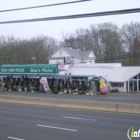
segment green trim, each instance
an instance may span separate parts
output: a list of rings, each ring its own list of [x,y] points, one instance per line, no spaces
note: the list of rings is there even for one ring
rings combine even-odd
[[[99,81],[101,79],[105,79],[103,77],[99,76],[97,77],[95,77],[91,80],[94,81]]]

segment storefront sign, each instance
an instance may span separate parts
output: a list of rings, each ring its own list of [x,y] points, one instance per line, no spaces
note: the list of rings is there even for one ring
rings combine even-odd
[[[15,73],[13,74],[20,73],[32,73],[30,74],[35,73],[58,73],[58,66],[56,65],[2,65],[1,68],[1,73]]]
[[[65,66],[64,63],[60,62],[58,62],[58,70],[65,70]]]
[[[72,60],[71,57],[65,57],[64,60],[65,64],[71,64]]]

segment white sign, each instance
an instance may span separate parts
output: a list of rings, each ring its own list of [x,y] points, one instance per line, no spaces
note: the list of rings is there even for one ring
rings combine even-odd
[[[41,82],[43,86],[45,91],[48,91],[49,89],[49,87],[48,82],[46,77],[42,77],[40,80],[40,84]]]
[[[67,64],[71,64],[72,59],[70,58],[72,57],[65,57],[65,63]]]
[[[60,62],[58,62],[58,70],[65,70],[65,66],[64,63]]]

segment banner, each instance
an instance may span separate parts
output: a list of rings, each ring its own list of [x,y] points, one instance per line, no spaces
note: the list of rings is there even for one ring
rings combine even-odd
[[[45,91],[48,91],[49,89],[49,87],[48,82],[46,77],[42,77],[40,80],[40,84],[41,82],[43,86]]]

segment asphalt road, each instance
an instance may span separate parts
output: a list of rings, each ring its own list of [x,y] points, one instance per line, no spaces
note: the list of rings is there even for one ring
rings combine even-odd
[[[11,104],[0,103],[0,140],[128,140],[127,135],[127,131],[130,127],[134,127],[136,130],[140,129],[140,116],[138,115],[118,114],[110,113],[94,112],[74,110],[70,110],[54,108],[49,108],[29,106],[26,106]]]
[[[62,94],[49,94],[34,92],[36,93],[27,92],[21,91],[23,92],[13,91],[8,91],[4,92],[0,92],[0,95],[5,95],[22,96],[34,97],[49,98],[61,99],[72,100],[76,100],[89,101],[110,102],[127,103],[136,104],[140,104],[140,93],[110,93],[106,95],[95,95],[97,96],[89,95],[78,95],[64,94],[60,95]]]

